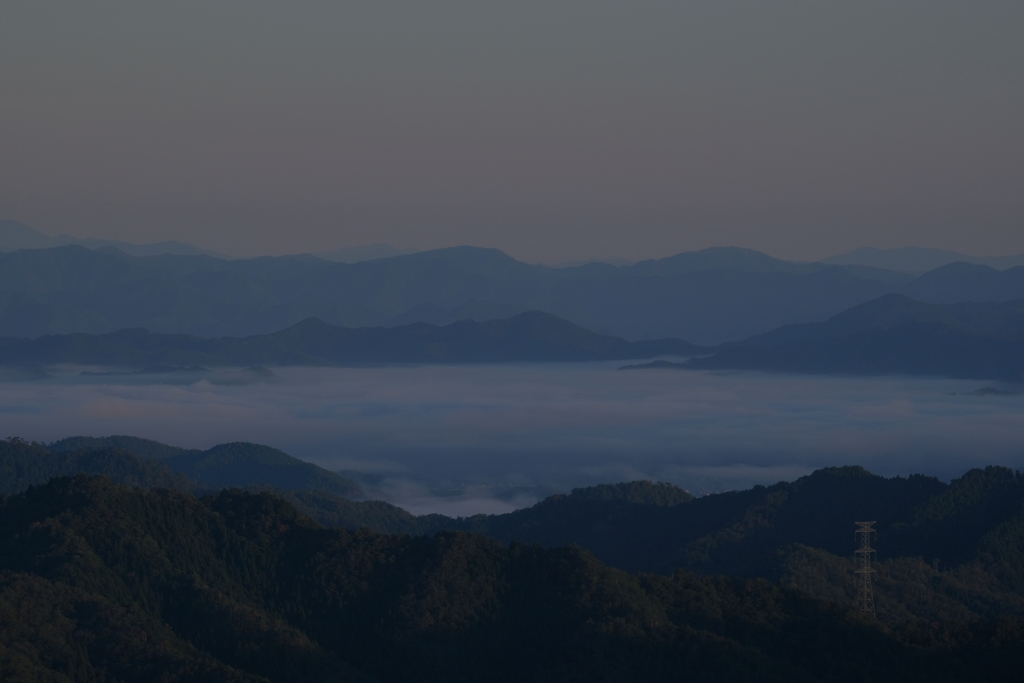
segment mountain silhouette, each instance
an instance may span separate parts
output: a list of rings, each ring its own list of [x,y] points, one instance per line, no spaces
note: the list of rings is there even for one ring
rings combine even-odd
[[[203,371],[206,366],[332,366],[374,363],[466,363],[584,361],[648,358],[661,355],[689,356],[710,352],[710,348],[695,346],[677,338],[631,342],[616,337],[594,333],[550,314],[532,310],[509,318],[480,322],[465,320],[440,327],[421,323],[398,327],[343,328],[312,317],[273,334],[239,338],[210,338],[152,333],[141,329],[127,329],[104,335],[77,334],[44,336],[37,339],[0,338],[0,358],[6,365],[35,367],[57,363],[143,368],[140,372]]]
[[[1024,299],[1007,302],[932,304],[916,301],[902,295],[892,294],[852,308],[819,323],[786,326],[721,348],[712,355],[691,360],[674,366],[697,369],[739,369],[809,373],[937,375],[965,378],[1024,381]]]

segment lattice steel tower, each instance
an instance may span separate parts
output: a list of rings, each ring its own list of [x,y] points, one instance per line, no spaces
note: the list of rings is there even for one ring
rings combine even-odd
[[[872,585],[872,575],[877,571],[871,566],[876,552],[871,546],[871,536],[877,532],[871,526],[877,522],[870,521],[868,522],[855,522],[859,527],[855,533],[859,538],[860,545],[855,552],[857,559],[857,568],[855,572],[858,576],[858,605],[861,612],[871,616],[872,620],[876,617]]]

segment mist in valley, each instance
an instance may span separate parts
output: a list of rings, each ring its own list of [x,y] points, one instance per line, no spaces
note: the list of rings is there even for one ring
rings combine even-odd
[[[978,392],[989,384],[980,381],[905,377],[872,378],[665,370],[619,371],[621,362],[351,368],[280,368],[261,373],[239,369],[151,374],[118,374],[106,368],[50,367],[46,376],[7,375],[0,384],[0,435],[50,442],[67,436],[129,434],[184,447],[205,448],[232,440],[262,443],[360,480],[373,494],[418,514],[436,512],[454,515],[503,512],[527,506],[548,495],[595,483],[648,479],[672,482],[699,494],[791,480],[825,466],[855,464],[884,475],[923,473],[949,480],[972,467],[993,464],[1024,467],[1018,436],[1024,428],[1024,395],[1014,395],[1012,387]]]

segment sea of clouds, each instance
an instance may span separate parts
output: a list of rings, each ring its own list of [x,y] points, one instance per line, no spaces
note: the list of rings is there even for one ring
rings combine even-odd
[[[644,478],[673,482],[698,494],[794,479],[823,466],[855,464],[885,476],[922,472],[948,480],[975,466],[995,464],[1024,468],[1024,395],[976,395],[985,382],[909,377],[868,378],[664,370],[617,371],[618,363],[344,368],[280,368],[268,380],[232,371],[159,375],[80,375],[81,368],[55,368],[47,378],[9,376],[0,381],[0,435],[49,442],[71,435],[131,434],[185,447],[205,448],[228,441],[262,442],[330,469],[354,472],[380,496],[416,512],[459,514],[505,511],[530,504],[550,493],[588,484]]]

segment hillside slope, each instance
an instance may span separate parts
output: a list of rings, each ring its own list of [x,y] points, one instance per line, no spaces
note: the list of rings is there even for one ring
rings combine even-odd
[[[145,466],[155,465],[180,474],[193,484],[191,488],[155,483],[139,484],[149,488],[160,486],[189,490],[197,488],[212,490],[234,487],[269,486],[284,491],[318,491],[342,496],[359,497],[363,493],[358,484],[337,474],[264,445],[239,442],[218,445],[206,450],[176,448],[154,441],[127,436],[104,437],[69,437],[45,447],[14,441],[0,442],[0,449],[32,449],[31,453],[20,456],[43,464],[54,456],[69,457],[64,454],[72,454],[76,457],[88,457],[91,453],[115,451],[134,455]],[[107,474],[101,470],[59,471],[49,476],[79,472]]]
[[[6,680],[84,681],[107,680],[328,682],[345,681],[701,681],[909,681],[1010,680],[1024,663],[1024,622],[1011,618],[964,623],[915,619],[882,629],[794,588],[753,581],[677,573],[671,576],[635,576],[605,567],[579,548],[551,549],[514,544],[506,548],[479,535],[444,532],[430,539],[323,529],[274,496],[227,492],[202,501],[176,492],[131,490],[81,475],[0,500],[0,671]]]
[[[551,497],[533,506],[506,514],[451,518],[436,514],[418,517],[385,502],[351,500],[318,483],[284,492],[285,478],[257,478],[256,488],[273,489],[303,512],[325,525],[387,533],[433,535],[441,531],[471,531],[505,542],[538,543],[548,548],[577,544],[605,563],[622,569],[667,574],[680,569],[707,574],[721,573],[818,587],[836,603],[853,604],[857,589],[852,577],[853,521],[875,519],[880,563],[878,598],[889,620],[950,614],[963,619],[991,618],[1005,613],[1024,614],[1024,475],[998,466],[972,470],[948,484],[926,476],[883,478],[857,467],[828,468],[791,482],[695,498],[680,488],[665,483],[635,482],[590,487]],[[28,451],[21,460],[47,461],[39,446],[9,441],[6,447]],[[230,444],[210,450],[215,453],[240,449],[242,445]],[[7,492],[17,489],[8,482],[0,481]]]

